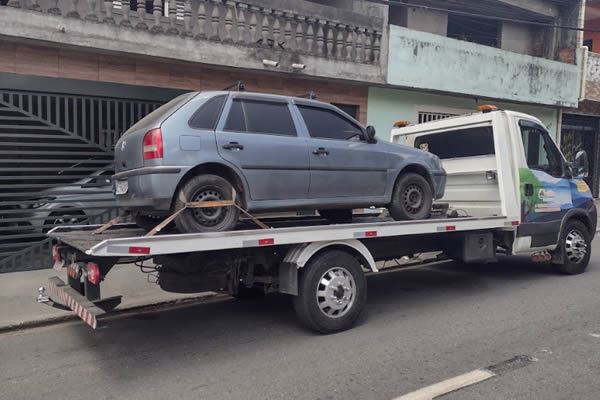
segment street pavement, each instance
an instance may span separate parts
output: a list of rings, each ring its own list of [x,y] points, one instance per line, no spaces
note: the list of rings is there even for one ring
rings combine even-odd
[[[451,263],[372,276],[368,280],[368,305],[357,326],[350,331],[328,336],[315,335],[298,325],[288,297],[278,295],[247,301],[217,299],[185,308],[128,316],[113,320],[108,328],[95,332],[79,321],[0,334],[0,399],[245,399],[392,399],[423,387],[522,355],[534,361],[518,368],[509,369],[486,381],[447,395],[443,399],[600,399],[600,246],[594,255],[587,273],[581,276],[567,277],[554,274],[547,265],[537,265],[521,260],[502,260],[496,264],[481,266],[462,266]]]

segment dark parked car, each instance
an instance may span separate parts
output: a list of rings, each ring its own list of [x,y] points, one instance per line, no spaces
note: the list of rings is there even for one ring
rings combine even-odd
[[[351,219],[353,208],[373,206],[387,207],[392,217],[399,220],[428,218],[433,199],[443,197],[446,175],[437,156],[412,148],[376,140],[373,127],[365,127],[333,105],[310,99],[243,92],[210,92],[188,93],[178,97],[151,113],[128,130],[115,146],[115,166],[114,187],[118,206],[135,213],[139,225],[146,227],[156,223],[155,216],[166,215],[192,201],[215,201],[235,198],[240,205],[251,212],[311,209],[318,209],[323,217],[336,221]],[[180,232],[220,231],[234,228],[240,212],[234,207],[187,209],[174,220]]]

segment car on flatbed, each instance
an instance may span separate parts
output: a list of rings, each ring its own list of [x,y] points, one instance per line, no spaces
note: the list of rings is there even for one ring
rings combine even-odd
[[[448,215],[424,220],[398,221],[382,218],[355,218],[352,222],[332,225],[300,219],[274,223],[266,229],[250,229],[222,232],[149,235],[134,225],[123,224],[85,227],[57,227],[48,234],[59,242],[52,250],[56,268],[67,266],[67,283],[54,276],[38,297],[41,302],[60,302],[72,309],[87,323],[94,328],[106,323],[106,317],[119,301],[113,297],[100,297],[100,284],[116,263],[135,262],[154,274],[161,289],[173,292],[221,291],[239,298],[252,294],[277,292],[292,296],[296,314],[305,326],[322,333],[337,332],[352,327],[367,302],[367,275],[402,263],[384,263],[418,254],[433,254],[432,261],[449,259],[464,263],[489,263],[497,261],[497,254],[527,256],[565,275],[582,274],[588,266],[597,224],[597,211],[589,188],[583,180],[589,169],[585,152],[579,152],[572,164],[566,161],[544,126],[537,118],[525,114],[488,108],[483,112],[392,130],[392,138],[439,155],[447,172],[447,190],[440,201],[448,205]]]
[[[156,224],[155,216],[167,216],[193,202],[221,202],[234,199],[244,209],[251,212],[289,211],[318,209],[322,217],[338,222],[351,220],[353,208],[386,207],[395,220],[412,220],[428,218],[432,201],[443,197],[446,175],[437,156],[420,150],[375,139],[374,127],[365,127],[335,106],[312,99],[245,92],[210,91],[184,94],[151,113],[128,130],[115,145],[115,190],[118,207],[134,213],[138,225],[149,228]],[[231,206],[186,209],[175,218],[175,223],[180,232],[184,233],[232,230],[238,221],[239,209]]]

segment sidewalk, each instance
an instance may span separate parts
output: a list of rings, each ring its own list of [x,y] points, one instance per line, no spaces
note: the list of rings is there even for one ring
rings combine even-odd
[[[45,286],[49,277],[57,275],[66,282],[66,269],[58,273],[52,269],[0,274],[0,331],[25,324],[30,324],[73,316],[73,312],[60,310],[43,304],[37,304],[36,299],[39,286]],[[148,282],[146,274],[141,273],[138,267],[131,265],[117,265],[110,272],[107,279],[102,286],[102,298],[117,295],[123,295],[122,303],[117,310],[122,310],[135,307],[202,297],[211,297],[214,293],[188,294],[175,294],[162,291],[157,284]]]

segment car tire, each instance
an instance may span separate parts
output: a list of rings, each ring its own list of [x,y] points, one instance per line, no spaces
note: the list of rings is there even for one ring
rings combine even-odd
[[[591,235],[587,227],[580,220],[569,220],[565,225],[561,233],[559,244],[559,250],[562,254],[562,263],[554,265],[558,273],[566,275],[577,275],[585,272],[589,263],[591,255]]]
[[[87,216],[83,211],[76,209],[64,208],[66,209],[60,209],[49,214],[43,225],[42,232],[46,233],[55,227],[63,225],[76,225],[81,223],[86,220]]]
[[[327,209],[325,210],[318,210],[320,216],[328,221],[332,223],[338,223],[351,222],[353,215],[353,209]]]
[[[239,215],[239,210],[233,206],[227,207],[205,208],[187,209],[175,218],[175,223],[178,230],[182,233],[211,232],[227,231],[234,229],[238,221]],[[204,201],[221,201],[233,199],[233,187],[227,180],[219,176],[207,174],[193,177],[184,184],[176,195],[175,206],[175,211],[183,208],[187,202]]]
[[[419,220],[428,218],[430,214],[433,201],[433,193],[430,183],[422,176],[415,173],[405,173],[400,176],[395,186],[391,203],[388,207],[391,216],[396,220]]]
[[[352,327],[366,304],[367,296],[366,278],[360,264],[356,258],[346,252],[338,250],[328,250],[317,255],[299,271],[298,294],[293,300],[294,308],[299,320],[310,329],[324,334],[328,334],[346,330]],[[319,294],[328,294],[337,297],[337,300],[328,298]],[[337,279],[331,286],[325,283]]]

